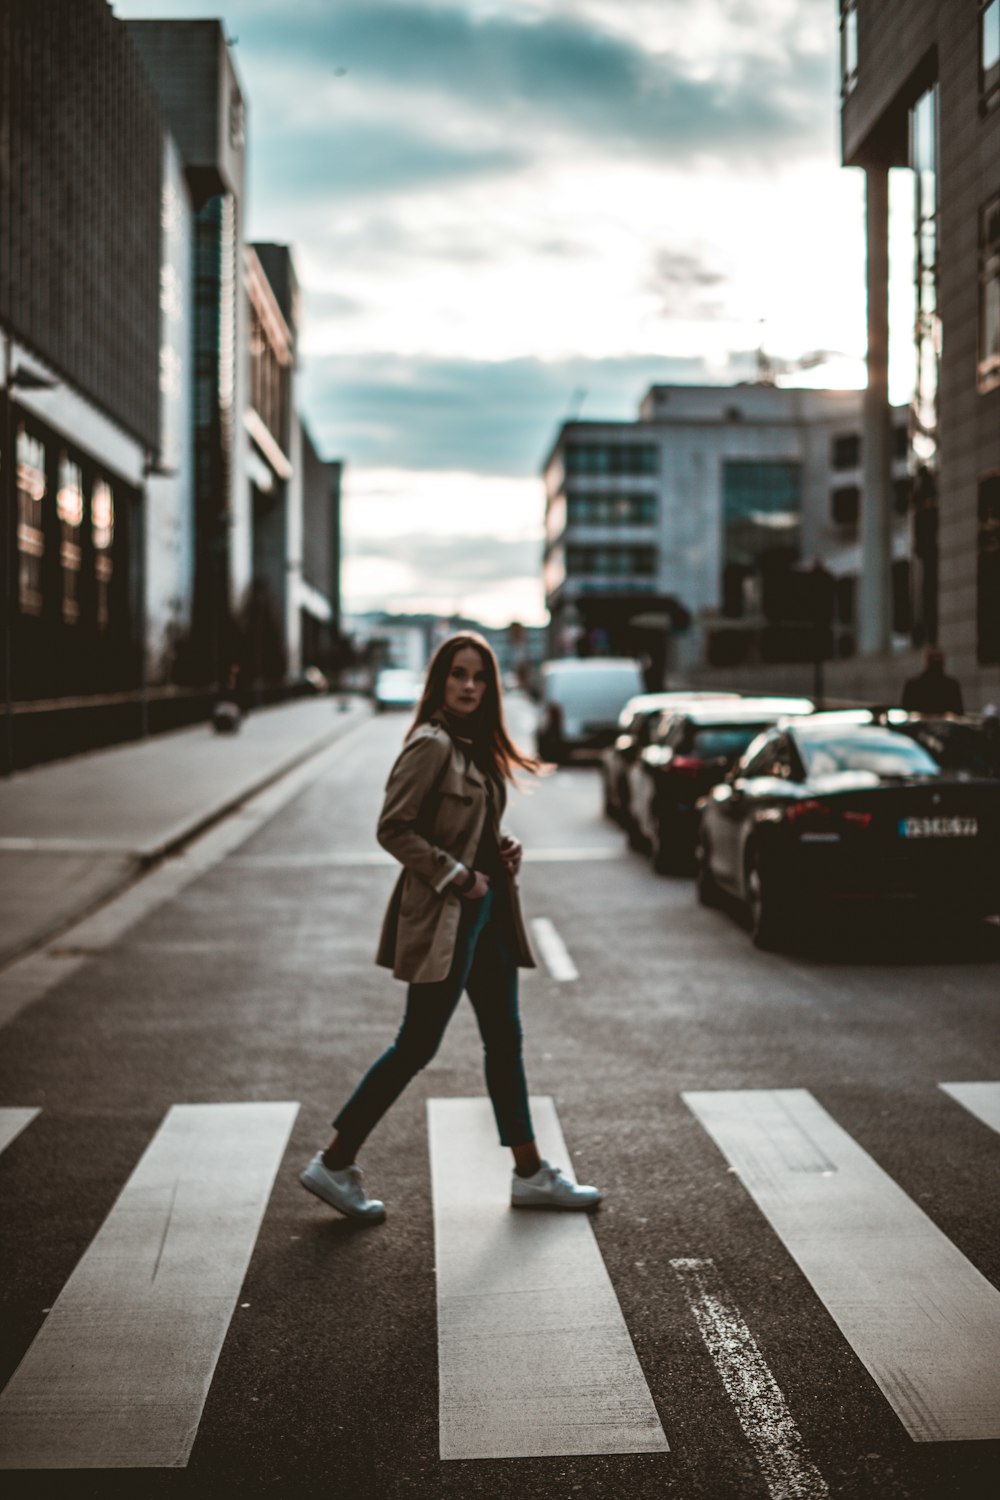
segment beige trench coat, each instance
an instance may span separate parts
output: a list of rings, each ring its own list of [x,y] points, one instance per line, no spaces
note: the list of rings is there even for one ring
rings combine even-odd
[[[463,900],[452,885],[462,866],[471,869],[490,807],[484,775],[474,766],[466,767],[464,756],[443,725],[432,720],[418,726],[406,742],[389,775],[377,832],[378,842],[404,866],[385,913],[376,962],[407,982],[427,983],[444,979],[451,968]],[[515,945],[519,967],[535,967],[521,911],[516,882],[501,865],[495,879],[508,881]],[[496,817],[496,835],[507,794],[501,787]]]

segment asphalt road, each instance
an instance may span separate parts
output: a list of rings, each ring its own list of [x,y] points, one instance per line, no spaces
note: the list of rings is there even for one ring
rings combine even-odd
[[[608,1195],[591,1228],[671,1451],[442,1461],[439,1457],[437,1321],[426,1100],[482,1094],[481,1051],[470,1006],[461,1006],[439,1055],[372,1136],[362,1159],[369,1187],[388,1203],[385,1225],[358,1229],[303,1194],[296,1174],[328,1134],[328,1120],[397,1025],[404,989],[371,961],[394,868],[377,860],[373,829],[382,783],[406,721],[385,714],[349,733],[315,779],[258,832],[14,1019],[3,1031],[0,1105],[40,1111],[0,1156],[0,1261],[4,1265],[1,1381],[9,1380],[173,1105],[293,1100],[299,1104],[185,1465],[171,1468],[50,1468],[3,1475],[4,1494],[78,1497],[343,1496],[361,1500],[632,1496],[722,1500],[828,1495],[883,1500],[996,1495],[1000,1478],[1000,1441],[914,1441],[807,1277],[682,1094],[700,1091],[805,1090],[995,1288],[1000,1288],[1000,1136],[941,1090],[942,1082],[1000,1080],[1000,930],[987,928],[974,946],[914,937],[783,956],[756,953],[734,914],[699,909],[689,880],[657,877],[602,817],[595,770],[564,769],[513,802],[509,823],[527,846],[521,886],[527,915],[551,920],[580,975],[559,983],[541,966],[521,986],[530,1091],[552,1097],[578,1180],[599,1183]],[[740,1373],[700,1327],[675,1260],[706,1262],[741,1330],[728,1341],[732,1359],[756,1351]],[[777,1409],[798,1459],[799,1468],[768,1469]],[[770,1418],[754,1425],[747,1408],[771,1400]]]

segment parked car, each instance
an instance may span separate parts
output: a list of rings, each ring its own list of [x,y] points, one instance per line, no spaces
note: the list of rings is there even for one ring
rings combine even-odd
[[[579,753],[597,753],[614,738],[618,717],[625,703],[643,690],[642,672],[637,662],[627,658],[585,658],[547,661],[541,667],[542,694],[536,736],[537,752],[546,761],[563,764]]]
[[[698,822],[697,802],[718,782],[757,736],[784,716],[812,713],[814,704],[807,698],[745,698],[693,705],[683,712],[663,712],[644,748],[629,771],[629,841],[633,848],[648,850],[654,870],[661,874],[691,868]]]
[[[823,714],[777,726],[752,745],[724,782],[712,789],[702,804],[696,852],[698,895],[703,904],[714,905],[725,891],[748,905],[754,942],[761,947],[778,946],[795,931],[829,919],[837,908],[882,902],[917,909],[934,920],[970,922],[1000,911],[1000,780],[965,770],[945,770],[901,722],[844,722],[844,716]]]
[[[419,701],[423,690],[423,674],[407,668],[384,668],[377,673],[373,689],[373,699],[376,712],[394,709],[405,709],[414,707]]]
[[[604,814],[625,826],[629,817],[629,793],[628,770],[647,743],[653,727],[665,711],[681,712],[688,706],[696,703],[739,699],[740,694],[718,691],[677,690],[655,693],[641,694],[628,700],[620,713],[615,740],[602,752],[601,765]]]

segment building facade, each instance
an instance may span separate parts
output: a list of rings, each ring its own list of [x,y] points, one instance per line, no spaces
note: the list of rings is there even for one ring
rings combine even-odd
[[[80,693],[111,700],[134,689],[141,679],[142,612],[139,561],[142,545],[141,497],[146,469],[160,442],[158,366],[162,133],[156,96],[123,31],[102,0],[84,0],[69,9],[51,0],[7,0],[0,10],[0,326],[3,338],[4,407],[0,441],[3,565],[4,769],[10,769],[15,738],[30,742],[35,731],[25,704],[48,705]]]
[[[839,650],[854,651],[861,453],[859,392],[777,388],[763,383],[731,387],[653,386],[643,399],[635,423],[571,422],[564,424],[544,468],[546,495],[545,591],[552,621],[551,649],[555,653],[626,651],[650,657],[654,679],[666,669],[686,673],[705,663],[730,666],[793,657],[806,644],[794,616],[785,621],[773,601],[789,591],[789,574],[818,562],[836,578]],[[897,438],[894,544],[898,557],[897,586],[905,600],[907,479],[904,444]]]
[[[164,119],[180,153],[191,210],[193,297],[193,573],[190,624],[179,644],[174,672],[191,685],[207,685],[224,679],[231,658],[238,654],[232,626],[250,591],[253,567],[253,526],[250,499],[245,482],[247,435],[242,415],[247,405],[247,300],[243,291],[246,106],[221,23],[206,21],[136,21],[126,23],[127,35],[154,85]]]
[[[288,246],[244,243],[245,101],[220,22],[119,22],[105,0],[4,0],[0,7],[0,326],[4,381],[0,452],[2,517],[2,769],[202,717],[237,665],[248,700],[287,693],[312,649],[332,649],[339,606],[339,467],[324,467],[302,428],[294,405],[299,290]],[[303,638],[315,618],[326,633],[303,651]]]
[[[862,608],[869,680],[899,675],[900,664],[886,658],[891,636],[888,533],[892,501],[888,473],[888,174],[891,168],[911,168],[914,188],[916,303],[916,386],[910,408],[909,443],[913,493],[910,531],[912,648],[939,643],[973,707],[1000,700],[1000,0],[972,0],[957,6],[941,0],[841,0],[843,164],[863,169],[866,180],[869,378],[864,411],[864,440],[870,456],[864,471],[865,561]]]

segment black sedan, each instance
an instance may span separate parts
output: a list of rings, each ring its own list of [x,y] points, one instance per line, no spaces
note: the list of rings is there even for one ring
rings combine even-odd
[[[971,923],[1000,910],[1000,780],[963,771],[946,771],[901,723],[853,723],[835,714],[781,724],[752,745],[727,778],[703,799],[696,851],[698,894],[703,904],[715,905],[724,891],[736,896],[749,907],[753,939],[759,947],[775,947],[794,934],[827,921],[837,907],[877,902],[918,911],[937,921]]]
[[[637,695],[629,700],[621,711],[614,742],[603,751],[601,761],[603,809],[606,816],[626,826],[630,818],[628,770],[648,743],[652,729],[665,711],[679,712],[695,703],[739,699],[739,694],[717,691],[693,691],[676,690]]]
[[[812,712],[813,705],[810,699],[750,697],[689,704],[684,711],[666,711],[656,723],[648,746],[642,750],[628,771],[628,819],[625,825],[632,848],[648,850],[656,873],[680,872],[691,867],[698,824],[697,805],[700,798],[721,779],[753,740],[785,715]]]

